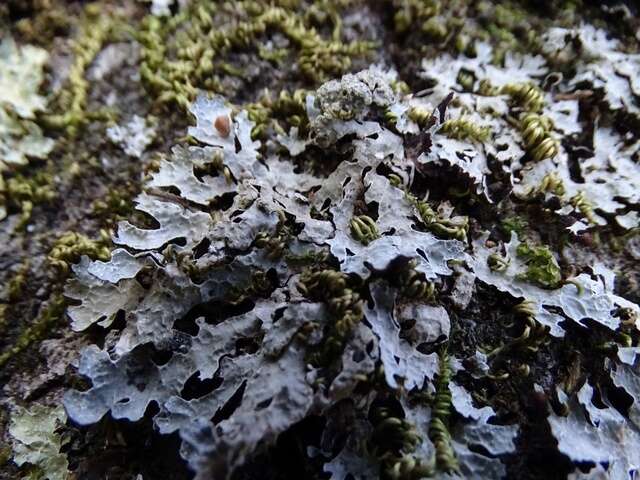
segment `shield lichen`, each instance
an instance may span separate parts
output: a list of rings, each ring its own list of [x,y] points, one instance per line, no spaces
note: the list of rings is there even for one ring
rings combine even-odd
[[[60,45],[51,44],[50,81],[59,89],[50,112],[43,112],[43,61],[33,62],[32,78],[19,68],[36,50],[14,45],[9,63],[23,79],[30,98],[3,102],[5,136],[0,135],[0,161],[18,163],[0,182],[10,232],[0,232],[10,251],[0,259],[12,271],[0,301],[0,323],[9,336],[0,366],[69,321],[72,334],[89,342],[76,365],[81,382],[67,372],[63,382],[42,386],[37,394],[64,388],[73,444],[60,454],[57,430],[43,431],[57,466],[70,464],[77,475],[94,474],[93,441],[106,434],[104,464],[132,452],[141,439],[157,462],[160,442],[175,453],[172,468],[190,470],[196,478],[277,477],[385,479],[535,477],[538,446],[552,458],[540,475],[622,477],[637,469],[638,333],[637,277],[639,204],[637,44],[625,29],[634,22],[624,11],[577,2],[544,2],[545,14],[518,2],[306,0],[215,2],[154,0],[151,6],[126,0],[82,7],[72,1],[68,12],[84,12],[64,38],[72,44],[69,78],[61,84]],[[130,59],[112,78],[92,75],[102,58],[116,50]],[[134,462],[122,462],[123,476],[156,476],[136,450]],[[27,158],[50,155],[52,134],[61,138],[45,168]],[[294,444],[295,462],[279,465],[280,452]],[[21,464],[20,474],[39,473],[38,460]],[[110,114],[94,106],[115,105]],[[18,7],[12,0],[0,12]]]

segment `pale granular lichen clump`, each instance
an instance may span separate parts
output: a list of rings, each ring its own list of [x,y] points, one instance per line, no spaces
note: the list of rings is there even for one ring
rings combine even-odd
[[[316,102],[322,113],[328,117],[343,120],[351,120],[363,112],[367,107],[374,106],[380,108],[388,107],[394,101],[394,93],[382,73],[372,67],[371,69],[354,74],[347,74],[339,80],[332,80],[322,85],[318,90],[316,96]]]
[[[31,466],[32,470],[25,478],[32,480],[46,478],[50,480],[65,480],[69,478],[68,463],[65,453],[60,452],[63,441],[60,431],[66,420],[66,415],[62,406],[53,408],[35,404],[28,409],[19,407],[12,413],[9,433],[13,442],[14,460],[18,465]]]
[[[43,110],[46,104],[46,99],[38,93],[44,78],[43,70],[48,58],[47,51],[32,45],[18,46],[12,38],[7,35],[0,43],[0,60],[2,67],[0,74],[0,103],[4,109],[8,109],[20,117],[31,119],[35,117],[35,112]]]

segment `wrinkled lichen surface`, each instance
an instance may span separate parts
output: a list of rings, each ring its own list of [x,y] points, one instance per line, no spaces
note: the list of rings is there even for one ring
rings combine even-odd
[[[0,7],[0,366],[3,383],[0,406],[0,478],[245,479],[634,478],[640,468],[640,290],[640,57],[637,12],[629,2],[473,2],[462,0],[298,0],[218,2],[175,0],[82,2],[10,0]]]

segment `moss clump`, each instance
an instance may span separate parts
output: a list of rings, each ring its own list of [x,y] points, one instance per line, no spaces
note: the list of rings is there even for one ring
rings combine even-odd
[[[433,476],[434,470],[433,465],[420,458],[418,448],[422,440],[419,432],[415,425],[407,419],[395,408],[375,404],[369,415],[373,430],[369,443],[369,448],[372,454],[380,460],[380,478],[387,480],[424,478]]]
[[[0,447],[0,466],[2,466],[9,462],[11,455],[12,452],[10,447]]]
[[[70,271],[70,264],[80,262],[81,256],[86,255],[92,259],[98,259],[104,261],[110,260],[111,255],[110,242],[110,234],[105,230],[101,230],[99,240],[91,240],[87,236],[73,232],[68,232],[61,235],[56,241],[47,258],[49,265],[59,273],[66,276]]]
[[[520,122],[520,126],[525,147],[534,161],[540,161],[547,158],[553,158],[558,152],[558,146],[557,142],[550,133],[553,127],[552,121],[547,117],[539,115],[535,113],[528,113],[523,115]]]
[[[30,264],[28,260],[26,260],[8,281],[7,290],[7,296],[8,304],[0,304],[0,332],[4,333],[8,320],[7,316],[10,304],[14,303],[20,300],[23,291],[28,279]]]
[[[21,265],[19,269],[15,274],[10,280],[8,286],[8,298],[9,302],[14,302],[20,299],[21,293],[26,285],[29,272],[30,264],[28,260]]]
[[[54,184],[53,176],[47,173],[41,171],[30,177],[25,176],[21,174],[7,180],[6,185],[6,196],[8,207],[21,211],[21,218],[18,227],[23,229],[30,220],[34,206],[40,204],[48,203],[55,199],[56,195]]]
[[[438,213],[426,200],[422,200],[412,193],[408,187],[402,183],[402,179],[394,174],[389,175],[390,183],[394,186],[403,190],[407,201],[413,206],[427,229],[437,236],[443,238],[452,238],[464,241],[467,237],[469,226],[469,219],[465,216],[460,216],[445,218]]]
[[[342,353],[348,337],[356,326],[363,318],[363,303],[359,294],[350,288],[348,284],[349,278],[345,273],[333,270],[308,271],[303,274],[298,289],[307,297],[325,302],[334,318],[333,323],[325,336],[319,349],[311,354],[311,363],[317,365],[328,365]]]
[[[514,103],[526,110],[526,111],[534,113],[540,112],[543,108],[545,103],[544,96],[544,92],[534,84],[525,82],[521,82],[519,83],[510,83],[505,85],[500,89],[500,93],[509,95]]]
[[[67,304],[61,293],[55,293],[41,310],[37,317],[30,326],[23,330],[13,346],[3,352],[0,356],[0,369],[11,359],[25,350],[32,344],[38,342],[47,337],[52,328],[59,323],[64,314]]]
[[[330,13],[320,15],[303,14],[289,8],[268,5],[252,0],[234,2],[233,9],[196,2],[163,24],[156,17],[148,16],[143,22],[139,39],[143,47],[140,71],[143,82],[162,104],[176,104],[186,110],[199,89],[217,92],[223,91],[220,75],[240,76],[242,72],[235,66],[230,70],[230,63],[224,60],[227,55],[236,51],[256,50],[263,58],[265,54],[260,38],[272,31],[277,31],[284,35],[298,52],[292,53],[279,50],[277,57],[282,59],[287,55],[295,55],[297,66],[303,78],[314,83],[319,83],[331,76],[339,75],[350,69],[352,57],[366,55],[374,46],[371,42],[359,41],[348,43],[342,41],[340,32],[341,22],[335,23],[331,39],[324,39],[311,24],[320,20],[329,21],[340,16],[330,14],[337,9],[340,2],[323,2],[324,8],[317,11]],[[225,23],[219,19],[226,18],[227,27],[217,28]],[[228,21],[228,16],[238,20],[232,23]]]
[[[117,187],[109,190],[103,198],[95,200],[92,204],[92,213],[108,222],[115,221],[129,217],[134,212],[132,198],[136,192],[135,185],[131,184],[123,187]]]
[[[268,258],[273,259],[277,259],[283,256],[288,250],[288,244],[292,237],[290,228],[286,224],[286,215],[282,212],[279,213],[280,219],[275,232],[272,234],[265,232],[261,232],[256,236],[255,243],[256,247],[264,250]]]
[[[18,20],[15,25],[17,31],[22,39],[27,42],[41,45],[45,47],[49,45],[55,37],[67,34],[71,27],[73,18],[69,11],[66,2],[58,0],[35,0],[31,7],[33,15]]]
[[[325,264],[329,256],[328,252],[325,250],[316,251],[310,250],[300,254],[294,254],[290,252],[285,253],[284,258],[288,265],[292,267],[310,267],[312,266],[318,268],[324,264]]]
[[[561,280],[561,272],[558,264],[550,249],[546,246],[532,246],[526,243],[521,243],[517,249],[517,255],[525,262],[527,269],[525,273],[521,274],[521,277],[544,288],[556,288],[559,284]]]
[[[66,87],[62,90],[56,99],[57,109],[62,113],[45,117],[45,123],[52,128],[62,129],[71,137],[76,135],[81,127],[89,121],[90,117],[86,110],[90,85],[85,76],[86,70],[105,44],[114,25],[113,19],[108,15],[101,14],[101,7],[97,4],[89,4],[85,10],[85,17],[82,22],[81,30],[73,45],[73,50],[75,57],[70,70]],[[102,111],[97,114],[100,119]]]
[[[570,199],[571,204],[585,217],[590,224],[595,225],[598,223],[594,211],[592,203],[588,200],[583,191],[580,191]]]
[[[440,471],[448,473],[458,472],[459,468],[458,462],[451,441],[451,435],[449,431],[449,418],[451,414],[452,404],[452,395],[449,386],[451,379],[451,371],[447,352],[446,348],[442,348],[439,353],[439,360],[440,372],[435,386],[436,388],[431,420],[429,426],[429,437],[433,443],[435,448],[435,462],[436,468]]]
[[[514,215],[515,216],[510,216],[503,219],[500,225],[501,230],[509,236],[513,231],[517,234],[519,238],[522,238],[529,225],[527,220],[520,216]]]
[[[394,0],[392,3],[394,10],[394,15],[393,20],[396,33],[403,34],[408,32],[415,25],[422,25],[423,30],[429,30],[429,21],[434,17],[440,13],[440,2],[437,0]]]
[[[416,262],[413,260],[400,267],[394,277],[394,282],[398,287],[402,296],[407,299],[429,302],[435,301],[436,297],[436,288],[434,283],[427,280],[425,274],[416,270]]]
[[[489,2],[479,2],[477,8],[481,15],[485,35],[498,45],[493,55],[493,61],[498,64],[502,62],[507,51],[513,50],[519,47],[519,43],[526,39],[518,38],[523,36],[520,33],[523,25],[527,25],[527,14],[521,7],[510,2],[501,3],[494,5]]]
[[[463,241],[467,238],[469,225],[468,218],[463,216],[448,218],[443,218],[430,206],[428,202],[424,200],[420,200],[411,193],[407,191],[407,198],[417,211],[421,219],[429,231],[435,235],[442,238],[451,238]]]
[[[354,216],[350,223],[351,233],[354,238],[362,244],[367,245],[380,236],[375,222],[372,218],[366,215]]]
[[[564,182],[556,172],[548,172],[543,178],[540,185],[538,186],[537,191],[543,193],[549,192],[554,194],[558,196],[563,196],[565,192]]]
[[[433,112],[427,108],[423,107],[414,106],[409,109],[408,114],[409,119],[417,123],[421,129],[425,128],[431,122]]]
[[[49,265],[55,270],[56,278],[52,287],[54,292],[31,325],[22,331],[13,346],[0,355],[0,368],[4,366],[10,359],[24,351],[31,345],[48,337],[51,329],[55,327],[63,316],[67,306],[67,302],[61,292],[61,286],[70,273],[70,265],[79,261],[82,255],[86,255],[93,259],[108,260],[111,255],[111,244],[109,232],[102,230],[99,240],[92,240],[81,234],[70,232],[61,235],[56,241],[47,258]],[[9,284],[9,300],[14,303],[20,299],[29,274],[29,263],[25,262]],[[6,305],[0,305],[0,326],[6,324],[6,317],[9,310]]]
[[[448,120],[444,122],[439,130],[450,138],[461,140],[471,140],[482,143],[487,141],[491,134],[491,129],[487,126],[480,126],[470,119],[462,117],[462,118]]]
[[[303,137],[307,135],[309,130],[309,120],[307,115],[305,102],[308,91],[299,88],[292,93],[282,90],[278,96],[274,98],[269,91],[265,91],[263,95],[259,101],[248,105],[244,107],[248,113],[249,119],[255,123],[251,133],[252,139],[264,139],[270,126],[273,128],[276,133],[284,135],[293,127],[298,128],[299,135]]]
[[[6,304],[0,304],[0,332],[4,332],[6,324],[7,324],[7,315],[8,305]]]

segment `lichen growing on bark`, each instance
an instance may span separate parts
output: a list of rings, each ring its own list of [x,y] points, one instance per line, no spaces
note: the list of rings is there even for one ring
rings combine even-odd
[[[2,198],[0,325],[6,417],[0,416],[0,434],[14,449],[1,471],[9,477],[58,478],[319,478],[346,479],[622,477],[638,470],[636,421],[638,329],[639,132],[637,23],[627,5],[602,7],[586,2],[526,2],[297,0],[222,2],[178,1],[78,3],[53,0],[10,1],[0,9],[14,40],[3,40],[0,58],[16,74],[7,83],[25,94],[1,103],[12,144],[0,136],[0,163],[7,166],[0,187]],[[74,19],[34,40],[33,30],[62,12]],[[19,425],[38,416],[45,449]],[[20,148],[24,139],[47,147],[40,151]]]

